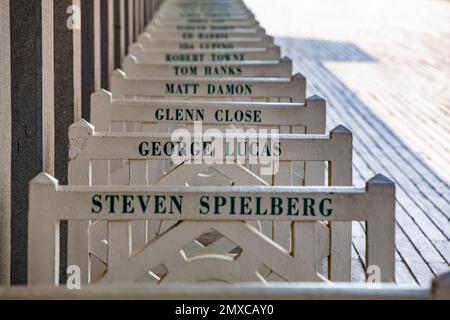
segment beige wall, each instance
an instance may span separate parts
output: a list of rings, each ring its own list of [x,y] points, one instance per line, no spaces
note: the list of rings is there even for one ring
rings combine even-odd
[[[11,206],[10,202],[11,176],[10,167],[11,145],[11,96],[10,92],[11,88],[10,61],[10,36],[9,13],[9,0],[0,0],[0,35],[0,108],[0,198],[0,284],[9,284],[10,272],[10,228]]]

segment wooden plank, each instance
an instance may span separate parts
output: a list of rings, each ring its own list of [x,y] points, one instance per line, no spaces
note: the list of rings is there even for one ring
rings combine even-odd
[[[394,215],[393,210],[394,187],[385,177],[377,176],[369,181],[365,191],[353,188],[318,188],[312,189],[304,188],[256,187],[238,188],[228,187],[186,188],[180,187],[176,189],[145,189],[121,187],[126,197],[135,197],[140,193],[150,195],[150,199],[157,198],[156,194],[168,194],[172,198],[182,194],[183,204],[178,210],[184,215],[142,215],[148,210],[134,207],[137,211],[120,214],[105,214],[109,210],[121,210],[122,206],[118,206],[114,209],[100,209],[99,213],[92,213],[94,209],[90,208],[93,197],[113,192],[122,192],[116,187],[88,187],[79,187],[59,186],[57,181],[45,174],[41,174],[33,182],[30,187],[34,193],[32,209],[29,214],[34,218],[45,212],[46,222],[63,220],[84,219],[91,219],[109,221],[123,221],[149,219],[159,219],[193,221],[198,224],[202,221],[239,221],[245,220],[302,221],[315,221],[322,220],[341,221],[356,220],[366,221],[368,228],[367,260],[369,265],[379,265],[382,271],[381,281],[393,281],[392,275],[394,254],[393,247],[393,223]],[[218,214],[196,216],[195,212],[201,212],[200,204],[205,200],[204,195],[247,197],[257,196],[264,207],[277,195],[285,203],[286,197],[303,196],[317,204],[322,201],[320,197],[326,197],[333,208],[331,214],[325,213],[322,209],[314,208],[319,216],[305,214],[308,206],[304,204],[304,215],[244,215],[238,212],[227,216]],[[289,252],[278,245],[271,244],[273,249],[265,248],[270,251],[275,249],[278,253],[273,252],[276,261],[283,261],[283,267],[266,261],[274,271],[292,282],[298,276],[307,277],[311,272],[299,275],[295,268],[296,263],[287,265],[289,259],[280,257],[283,251],[290,257]],[[36,257],[34,251],[31,255],[33,268],[28,269],[36,283],[49,282],[52,276],[48,263]],[[245,248],[248,243],[237,237],[238,231],[237,225],[229,229],[220,228],[221,224],[217,223],[213,226],[225,236],[229,235],[241,248]],[[306,268],[305,261],[300,258],[301,268]],[[30,232],[40,232],[35,227],[31,227]],[[157,254],[150,246],[145,249]],[[45,202],[39,201],[44,197],[50,201]],[[50,245],[47,257],[53,249]],[[246,238],[252,243],[257,240]],[[155,206],[155,213],[160,210]],[[36,238],[40,235],[32,233]],[[138,268],[144,268],[137,263]],[[133,276],[127,272],[127,277]],[[150,204],[147,208],[154,207]],[[60,235],[55,232],[55,237]],[[54,261],[53,257],[49,260]]]
[[[100,8],[100,23],[101,27],[100,40],[99,38],[101,49],[101,88],[110,88],[110,65],[109,61],[110,56],[109,51],[111,46],[110,45],[109,18],[109,8],[110,0],[100,0],[101,7]]]
[[[185,99],[192,100],[207,99],[211,100],[242,101],[242,99],[262,98],[266,99],[275,97],[289,99],[289,102],[293,102],[304,103],[306,96],[306,79],[300,74],[293,75],[290,79],[278,78],[228,78],[221,80],[204,78],[200,79],[173,79],[169,78],[145,79],[129,79],[121,70],[117,70],[112,74],[111,85],[111,90],[113,99],[149,99],[153,98],[168,99]]]
[[[263,48],[249,48],[227,49],[218,50],[214,48],[201,49],[193,51],[162,49],[157,46],[153,47],[145,47],[141,44],[137,43],[129,46],[129,53],[135,57],[140,62],[147,64],[157,62],[216,62],[239,61],[276,61],[280,59],[280,48],[275,45],[269,45]]]
[[[96,45],[94,21],[94,1],[88,0],[81,0],[81,30],[79,30],[80,42],[74,43],[76,50],[81,50],[81,56],[80,65],[77,65],[74,69],[75,72],[81,72],[81,78],[79,79],[81,87],[81,100],[80,102],[81,112],[80,116],[89,122],[90,116],[90,97],[96,86],[95,79],[95,63]]]
[[[136,57],[130,55],[125,58],[123,62],[123,71],[132,78],[159,77],[251,77],[249,78],[257,77],[280,77],[289,78],[292,73],[292,64],[289,58],[283,58],[278,61],[256,62],[237,62],[209,63],[205,62],[201,63],[159,63],[145,64],[138,61]]]
[[[179,285],[163,286],[157,289],[147,283],[145,285],[125,286],[108,286],[98,287],[94,286],[88,287],[83,290],[68,290],[64,288],[41,287],[31,288],[0,288],[0,298],[7,300],[31,300],[38,296],[44,299],[53,300],[57,299],[80,300],[98,300],[107,298],[113,300],[196,300],[316,300],[411,300],[420,300],[437,299],[437,297],[430,288],[418,288],[414,286],[404,286],[400,287],[391,284],[385,285],[378,284],[374,285],[337,284],[281,283],[271,286],[266,284],[223,285],[204,286],[203,284],[189,285]],[[444,285],[438,292],[442,297],[448,298],[448,290]]]

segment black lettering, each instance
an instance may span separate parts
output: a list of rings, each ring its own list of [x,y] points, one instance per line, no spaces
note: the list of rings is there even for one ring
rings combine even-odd
[[[140,195],[139,194],[138,198],[142,212],[145,214],[147,210],[150,200],[150,196],[146,196],[146,198],[144,201],[144,196]]]
[[[221,196],[216,196],[218,197],[214,197],[214,204],[215,202],[214,210],[214,214],[220,214],[220,208],[223,207],[226,203],[226,198]]]
[[[205,196],[202,196],[200,199],[200,214],[205,215],[207,215],[208,214],[210,209],[209,202],[209,197]]]
[[[164,110],[162,109],[157,109],[155,113],[155,118],[160,121],[162,121],[164,118]]]
[[[121,198],[123,198],[123,213],[126,214],[132,214],[136,211],[135,210],[133,206],[132,200],[134,200],[134,196],[125,195]]]
[[[303,199],[304,209],[303,216],[315,216],[314,208],[315,202],[315,200],[311,198],[305,198]]]
[[[288,216],[298,216],[299,214],[299,209],[295,207],[298,203],[298,198],[288,198],[288,202],[287,213]]]
[[[249,197],[242,197],[241,200],[241,205],[240,214],[243,215],[251,215],[252,213],[252,209],[251,211],[250,204],[252,199]]]
[[[271,215],[275,215],[278,216],[282,214],[283,213],[282,206],[282,199],[277,197],[275,198],[271,198]]]
[[[109,213],[113,214],[116,213],[115,203],[120,199],[120,197],[115,195],[108,195],[105,197],[105,201],[109,201],[110,208]]]
[[[166,213],[166,209],[164,205],[166,198],[165,196],[154,196],[155,202],[155,209],[154,213],[157,214],[164,214]]]
[[[333,214],[333,209],[329,208],[325,209],[325,204],[328,203],[331,205],[332,203],[332,199],[326,198],[320,202],[319,209],[322,216],[327,217],[331,216],[332,212]]]
[[[261,201],[262,201],[261,197],[257,197],[256,200],[256,215],[267,215],[267,209],[266,209],[263,211],[262,212],[261,205]]]
[[[166,85],[166,89],[165,93],[168,94],[174,94],[174,84],[172,83],[167,83]]]
[[[139,146],[139,153],[140,155],[145,157],[148,156],[149,152],[148,147],[148,142],[142,142]]]
[[[91,209],[91,213],[97,214],[101,213],[102,209],[102,196],[100,195],[94,195],[92,198],[92,203],[94,207]]]
[[[152,142],[152,156],[161,156],[161,143],[159,142]]]
[[[181,214],[182,214],[182,204],[183,196],[175,197],[176,196],[171,196],[170,199],[170,214],[174,214],[174,209],[173,211],[174,206],[175,206],[178,213]]]

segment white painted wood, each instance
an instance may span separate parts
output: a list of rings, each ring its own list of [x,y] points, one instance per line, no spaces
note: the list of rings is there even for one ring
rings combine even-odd
[[[73,68],[74,90],[74,120],[76,121],[82,119],[82,110],[81,106],[82,102],[82,68],[81,64],[82,60],[82,42],[81,29],[73,28]],[[71,5],[77,6],[83,10],[83,8],[81,5],[81,0],[73,0]]]
[[[123,266],[128,264],[128,261],[131,255],[132,248],[131,239],[131,225],[127,222],[118,221],[120,222],[108,222],[108,264],[107,273],[109,278],[112,283],[119,283],[123,281],[121,276],[124,272]]]
[[[249,19],[254,19],[254,15],[250,11],[246,10],[236,9],[231,8],[231,10],[225,10],[225,12],[204,12],[200,11],[192,12],[184,12],[177,10],[166,10],[162,7],[157,13],[156,16],[162,19],[185,18],[216,18],[227,19],[225,18],[234,19],[242,19],[240,20]]]
[[[293,223],[292,241],[293,247],[292,251],[294,257],[302,260],[307,266],[308,270],[318,270],[317,259],[316,253],[318,244],[316,240],[316,227],[318,223],[309,222],[299,223]],[[310,278],[311,274],[305,275],[307,281],[313,281],[316,279]]]
[[[53,1],[47,0],[42,2],[42,110],[42,119],[43,125],[42,140],[44,153],[43,154],[43,170],[54,175],[55,149],[54,124],[55,118],[54,109],[55,89],[54,40],[54,14]]]
[[[156,39],[149,33],[145,32],[140,34],[136,42],[146,48],[155,48],[175,50],[184,50],[186,51],[204,49],[228,49],[251,48],[265,48],[274,44],[274,39],[270,36],[265,36],[249,38],[218,39],[214,40],[181,40],[177,38]]]
[[[195,2],[171,1],[166,1],[161,5],[160,10],[162,12],[183,12],[187,13],[196,12],[222,12],[224,9],[226,12],[231,11],[239,11],[251,13],[247,7],[241,2],[235,1],[228,1],[222,2],[214,1],[206,3],[202,1]]]
[[[148,177],[147,170],[147,162],[142,160],[130,160],[129,163],[130,178],[129,185],[136,185],[145,186],[149,185],[147,178]],[[145,245],[149,239],[147,238],[148,230],[148,222],[138,222],[136,223],[132,223],[131,227],[132,243],[132,251],[136,251]]]
[[[101,52],[101,47],[102,43],[101,38],[101,1],[94,1],[93,3],[94,9],[93,7],[94,21],[94,76],[95,90],[100,90],[102,87],[102,76],[101,69],[102,65],[101,60],[102,59]]]
[[[115,31],[114,14],[115,16],[114,9],[114,5],[115,0],[108,0],[108,14],[107,12],[108,20],[108,72],[109,76],[114,71],[115,65]],[[111,87],[111,85],[109,82],[109,87]]]
[[[217,30],[211,31],[200,31],[196,30],[190,31],[185,30],[181,31],[176,30],[172,31],[160,30],[154,28],[151,26],[145,31],[151,34],[154,39],[179,38],[180,40],[189,39],[218,39],[241,38],[263,37],[265,33],[265,30],[261,28],[253,29],[237,29],[230,31]]]
[[[212,181],[209,179],[202,184],[204,186],[261,186],[268,185],[264,180],[253,173],[248,169],[239,163],[227,164],[187,164],[183,163],[173,167],[169,172],[158,179],[153,186],[201,186],[198,184],[193,185],[189,182],[207,170],[214,171],[220,175],[226,177],[227,181]],[[217,238],[214,244],[214,248],[209,245],[209,251],[217,253],[217,252],[226,253],[231,252],[235,247],[226,240]],[[171,221],[163,221],[157,231],[158,234],[162,234],[174,225],[175,223]],[[272,236],[271,224],[265,223],[264,234]],[[251,223],[254,227],[258,228],[262,231],[259,225],[262,223]],[[189,248],[195,250],[196,246]]]
[[[214,48],[200,49],[194,51],[178,50],[180,49],[173,50],[160,48],[156,45],[152,47],[145,47],[142,44],[136,43],[129,46],[129,54],[134,56],[140,63],[149,64],[157,62],[161,63],[166,62],[206,62],[261,61],[278,61],[281,56],[281,48],[275,45],[269,45],[265,47],[255,48],[250,48],[224,49],[218,50]]]
[[[278,61],[233,62],[215,63],[211,62],[193,63],[155,63],[147,64],[139,62],[136,57],[129,55],[125,57],[122,65],[123,71],[131,78],[162,77],[173,77],[177,78],[194,77],[217,77],[221,78],[228,77],[279,77],[290,78],[292,74],[292,61],[287,58],[283,58]]]
[[[163,102],[169,108],[176,108],[176,106],[184,106],[181,108],[195,108],[198,110],[205,110],[205,124],[214,123],[214,127],[217,127],[218,123],[214,118],[214,113],[221,108],[245,108],[252,109],[262,107],[262,122],[258,123],[258,127],[262,124],[270,125],[275,124],[297,125],[307,132],[309,132],[308,128],[315,128],[316,132],[321,128],[325,129],[325,103],[316,103],[316,97],[307,101],[306,106],[291,104],[258,104],[226,103],[215,104],[215,103],[196,103],[189,106],[189,103],[183,102]],[[161,119],[156,119],[154,113],[161,104],[157,101],[145,103],[146,105],[136,102],[124,104],[110,102],[111,98],[106,92],[100,92],[92,96],[92,120],[107,130],[108,126],[108,122],[120,119],[134,121],[145,121],[147,117],[154,120],[148,119],[156,124]],[[179,181],[174,175],[174,183]],[[320,184],[324,183],[323,177]],[[147,111],[150,107],[152,111]],[[298,112],[298,116],[293,115]],[[155,107],[151,107],[152,103]]]
[[[211,18],[218,19],[216,18],[224,19],[241,20],[254,19],[254,17],[249,14],[246,13],[232,12],[220,14],[214,13],[195,13],[191,14],[187,13],[183,14],[184,13],[164,13],[164,14],[159,11],[156,16],[161,19],[166,19],[171,20],[169,19],[192,18]]]
[[[155,16],[150,25],[160,27],[168,27],[168,28],[180,26],[197,26],[197,25],[210,27],[217,26],[231,26],[239,28],[242,27],[259,27],[258,21],[250,19],[246,20],[228,19],[225,21],[221,19],[208,18],[196,19],[182,19],[184,18],[176,19],[162,19]]]
[[[226,31],[241,32],[246,32],[263,33],[266,31],[262,28],[257,26],[245,25],[234,25],[230,24],[226,25],[219,25],[197,24],[180,24],[176,25],[172,24],[161,24],[153,23],[148,25],[145,31],[149,33],[158,32],[222,32]]]
[[[96,132],[94,127],[82,119],[70,127],[72,140],[71,147],[70,168],[79,168],[78,163],[86,164],[93,160],[144,160],[168,160],[173,156],[169,153],[151,154],[145,155],[139,152],[141,143],[156,142],[161,145],[172,142],[172,135],[168,133],[130,133]],[[328,135],[270,135],[262,134],[258,136],[237,133],[227,135],[235,144],[244,139],[250,137],[278,139],[281,150],[279,161],[283,162],[290,161],[331,161],[335,166],[331,172],[332,176],[340,167],[348,166],[348,162],[342,160],[351,160],[351,155],[346,155],[352,148],[351,133],[341,125]],[[89,181],[92,173],[88,171],[86,174],[74,176],[74,181]],[[290,181],[280,182],[284,185],[289,185],[291,180],[289,174],[284,175]],[[205,136],[199,141],[207,141],[209,136]]]
[[[291,222],[278,222],[273,224],[273,228],[274,240],[284,248],[291,251]],[[278,173],[274,177],[274,185],[283,186],[292,186],[292,163],[285,161],[280,161],[279,165],[279,169]]]
[[[379,199],[378,207],[380,212],[374,213],[372,220],[377,222],[371,224],[366,221],[366,262],[367,266],[371,266],[378,267],[381,272],[381,282],[395,282],[395,256],[390,254],[384,256],[384,252],[395,251],[395,215],[383,215],[380,211],[387,212],[395,212],[395,184],[381,175],[378,175],[367,182],[367,191],[378,194]]]
[[[129,45],[125,43],[126,41],[126,10],[125,12],[126,5],[126,1],[124,0],[120,0],[120,50],[120,54],[121,60],[123,60],[126,54],[126,49]]]
[[[347,282],[351,281],[351,266],[352,224],[348,222],[330,222],[331,238],[331,250],[329,264],[329,276],[332,281],[339,282]],[[329,185],[334,186],[351,186],[353,183],[353,153],[350,149],[342,154],[342,158],[334,162],[329,162],[329,174],[328,172]],[[340,142],[348,145],[352,145],[352,133],[342,125],[332,130],[330,134],[332,138],[336,142],[345,140],[347,142]]]
[[[214,164],[216,165],[203,164],[199,165],[195,164],[181,164],[174,167],[166,174],[157,180],[154,185],[161,186],[176,186],[183,185],[183,182],[190,180],[194,176],[209,168],[214,169],[226,176],[233,182],[233,185],[268,185],[265,181],[253,173],[242,165],[238,164],[229,165],[225,164]]]
[[[88,163],[104,159],[112,160],[127,159],[132,167],[120,169],[126,173],[131,172],[122,182],[120,175],[121,171],[110,173],[110,180],[112,185],[127,185],[130,176],[130,185],[148,185],[146,170],[146,158],[138,153],[140,143],[151,140],[160,141],[162,146],[166,142],[171,141],[171,134],[144,133],[123,135],[119,133],[95,133],[93,127],[83,120],[71,127],[72,141],[82,141],[72,144],[71,155],[75,162]],[[351,166],[351,155],[348,162],[341,160],[346,158],[341,155],[351,154],[351,139],[345,139],[348,135],[348,131],[344,128],[338,128],[329,136],[293,135],[283,135],[279,137],[281,149],[285,150],[281,155],[281,170],[275,177],[274,182],[279,185],[291,185],[291,163],[299,160],[328,161],[333,164],[333,170],[346,171],[340,169]],[[241,166],[233,166],[225,165],[214,165],[213,168],[225,176],[236,185],[266,185],[265,181],[252,174],[249,170]],[[155,185],[164,186],[177,186],[182,185],[192,177],[209,167],[208,165],[192,166],[179,165],[157,181]],[[290,222],[278,222],[274,228],[275,240],[290,251]],[[137,223],[133,226],[135,249],[147,243],[147,225],[143,223]],[[319,259],[328,255],[323,247],[328,247],[329,238],[322,237]],[[158,233],[163,232],[171,227],[174,223],[166,223]],[[151,157],[148,159],[169,159],[171,155],[163,155],[159,157]],[[85,181],[93,181],[93,177],[87,177]],[[85,171],[89,168],[87,164],[85,169],[81,168],[76,169]],[[339,159],[338,165],[334,165],[335,159]],[[91,228],[91,232],[97,232],[96,229]],[[92,175],[96,172],[87,172]],[[119,174],[119,178],[113,178]],[[75,167],[71,164],[70,169]],[[79,137],[75,138],[77,132]]]
[[[76,124],[72,125],[69,131],[69,140],[70,144],[69,151],[68,180],[70,185],[91,185],[93,178],[90,174],[92,165],[89,159],[84,159],[77,157],[88,141],[88,137],[94,134],[95,128],[84,120],[80,120]],[[89,226],[89,222],[85,221],[68,221],[68,265],[76,265],[80,267],[81,273],[81,279],[82,283],[89,283],[89,239],[88,234]],[[99,172],[97,167],[95,173]]]
[[[57,180],[46,174],[41,174],[34,179],[29,183],[34,187],[30,189],[29,198],[30,203],[29,208],[30,214],[28,218],[28,285],[59,285],[59,221],[52,220],[52,214],[47,212],[46,208],[40,206],[45,202],[41,199],[52,201],[53,199],[47,198],[48,194],[46,194],[49,187],[51,188],[58,184]]]
[[[127,256],[124,252],[129,252],[127,253],[129,256],[132,250],[132,246],[130,240],[130,230],[128,222],[114,222],[114,227],[111,227],[110,230],[115,230],[116,234],[112,234],[108,236],[110,237],[120,239],[128,239],[129,245],[127,250],[123,249],[124,247],[122,249],[118,250],[124,253],[119,255],[119,256],[123,257],[118,260],[125,260],[122,258]],[[125,184],[125,180],[129,180],[131,184],[131,176],[124,176],[123,174],[127,171],[130,175],[131,167],[131,163],[128,171],[122,166],[116,166],[112,165],[116,162],[111,162],[111,170],[109,178],[109,183],[114,184]],[[289,168],[288,170],[284,169],[282,171],[279,175],[277,179],[281,182],[282,181],[287,181],[282,184],[292,184],[292,165],[288,163],[287,167],[284,164],[283,168]],[[201,272],[197,271],[207,268],[204,266],[215,266],[211,262],[210,260],[206,259],[206,265],[202,265],[199,267],[192,267],[190,278],[196,279],[196,275],[205,276],[207,279],[210,275],[206,272]],[[116,282],[118,278],[117,277],[115,269],[110,274],[112,281]],[[316,250],[314,241],[312,244],[313,248],[311,252],[313,256],[316,256]],[[170,277],[173,277],[173,279],[178,279],[175,272],[172,272]],[[287,99],[291,100],[293,98],[291,97],[280,96],[279,99]],[[309,232],[315,236],[316,234],[313,228],[310,228]],[[145,132],[146,129],[148,130],[147,124],[144,124],[142,127]],[[290,222],[283,222],[290,230]],[[290,244],[288,243],[283,245],[290,250]],[[138,168],[138,170],[143,170],[143,166],[141,164]],[[232,36],[236,36],[237,34],[242,35],[241,32],[237,32]],[[283,172],[288,172],[284,178],[282,175]],[[157,170],[150,170],[155,173],[156,171],[161,172],[161,169]],[[247,265],[248,264],[255,259],[251,259],[247,261]],[[313,265],[313,268],[310,270],[316,270],[316,266]],[[148,165],[145,165],[145,170],[148,170]],[[235,274],[234,279],[240,279]],[[144,239],[142,242],[145,244],[147,239]],[[117,263],[114,261],[110,262],[115,265]],[[112,129],[111,123],[107,125]],[[151,57],[147,54],[146,57],[148,59]],[[280,237],[285,240],[287,237]],[[142,51],[143,47],[138,47]],[[125,245],[125,241],[120,245]],[[182,275],[186,276],[186,273],[182,273]],[[305,232],[303,233],[306,235],[309,233]],[[243,278],[249,278],[247,275]],[[305,224],[304,228],[309,225]],[[315,263],[315,259],[313,259],[313,263]],[[175,259],[176,262],[180,259]],[[310,223],[311,226],[315,224]],[[286,182],[290,179],[289,183]],[[135,45],[134,48],[138,48]],[[257,96],[255,99],[259,99]],[[238,271],[237,274],[241,274]],[[113,92],[115,93],[114,87]],[[146,54],[150,52],[149,50]],[[136,52],[131,52],[136,54]],[[155,58],[154,56],[150,58]],[[248,257],[244,255],[243,257]],[[213,268],[214,270],[218,268]],[[180,34],[179,32],[176,34]],[[147,177],[147,175],[144,176]],[[192,264],[189,265],[192,266]],[[121,267],[120,266],[119,271]],[[216,52],[218,51],[213,51]],[[213,262],[214,264],[214,259]],[[108,263],[109,265],[109,260]]]
[[[111,81],[111,89],[113,99],[133,99],[137,100],[144,99],[162,98],[169,99],[182,99],[197,100],[202,99],[234,101],[245,99],[262,98],[267,99],[272,97],[283,98],[287,98],[291,102],[297,102],[304,103],[306,92],[306,79],[300,74],[296,74],[289,79],[277,78],[228,78],[221,80],[204,78],[202,79],[192,79],[188,78],[184,79],[159,78],[155,79],[130,79],[120,70],[116,70],[113,75]],[[236,94],[230,96],[229,92],[235,92]],[[182,87],[182,91],[177,90]]]
[[[212,124],[215,128],[228,127],[254,127],[277,128],[282,125],[294,127],[294,126],[305,127],[305,133],[316,134],[324,134],[326,125],[326,105],[324,100],[317,102],[319,97],[306,98],[306,104],[300,103],[274,103],[198,101],[174,101],[156,100],[136,101],[113,100],[109,92],[103,90],[93,94],[91,98],[91,121],[99,132],[105,132],[110,131],[110,123],[120,121],[126,122],[152,124],[166,123],[186,126],[196,120],[202,120],[203,128]],[[238,122],[235,116],[230,117],[231,122],[224,122],[226,109],[232,115],[244,110],[257,112],[247,121]],[[191,118],[184,116],[177,119],[175,116],[177,112],[199,114],[205,115],[201,118]],[[323,164],[323,171],[316,171],[314,175],[325,177]]]
[[[57,242],[58,229],[51,229],[60,220],[87,220],[124,221],[148,219],[155,220],[165,219],[183,221],[127,261],[122,261],[120,276],[125,282],[135,279],[151,267],[149,261],[159,264],[168,254],[165,248],[169,245],[177,247],[195,238],[198,232],[189,235],[181,226],[192,227],[201,233],[212,227],[231,239],[244,249],[256,252],[260,249],[265,252],[256,256],[264,263],[288,280],[292,281],[312,274],[304,259],[292,257],[289,252],[259,233],[252,227],[243,225],[241,221],[263,220],[274,221],[291,221],[295,222],[327,220],[332,221],[367,221],[368,263],[380,265],[383,281],[394,281],[393,273],[395,254],[394,240],[395,200],[395,185],[384,176],[378,176],[368,182],[365,190],[351,187],[308,188],[302,187],[207,187],[148,188],[124,187],[59,186],[57,181],[45,174],[40,174],[30,185],[30,218],[37,223],[30,226],[30,244],[34,249],[29,254],[29,278],[32,284],[53,284],[55,272],[59,267],[57,258],[58,254]],[[263,207],[267,208],[274,197],[279,197],[285,204],[288,198],[310,199],[317,204],[327,198],[333,211],[329,214],[313,215],[288,215],[286,210],[283,215],[242,215],[239,211],[234,214],[200,215],[200,199],[211,195],[229,197],[248,197],[254,202],[256,197],[260,197]],[[161,194],[177,197],[183,196],[182,214],[172,215],[157,215],[150,204],[145,211],[136,206],[134,214],[109,214],[106,207],[97,214],[92,212],[92,200],[94,196],[107,194],[127,195],[132,197],[147,196],[154,197]],[[39,224],[51,227],[43,228],[35,228]],[[229,228],[223,227],[229,223],[234,225]],[[115,272],[114,281],[119,281]],[[167,244],[164,239],[170,239]],[[317,275],[317,280],[323,278]],[[42,198],[48,200],[43,203]],[[298,272],[305,269],[305,273]]]
[[[68,290],[64,287],[57,288],[48,286],[0,288],[0,299],[9,300],[15,299],[20,300],[26,299],[33,300],[37,298],[48,300],[62,299],[79,300],[97,300],[101,299],[122,300],[209,300],[213,299],[221,300],[342,300],[421,300],[438,299],[442,297],[448,299],[449,293],[448,287],[436,293],[435,288],[412,286],[399,286],[395,284],[380,284],[312,283],[297,283],[255,284],[224,285],[216,284],[206,286],[202,284],[189,285],[185,284],[176,284],[163,286],[156,288],[148,284],[124,285],[102,285],[84,287],[83,290]]]

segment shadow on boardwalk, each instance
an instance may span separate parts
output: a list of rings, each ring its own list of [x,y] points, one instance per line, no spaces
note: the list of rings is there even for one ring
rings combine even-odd
[[[371,56],[352,43],[313,39],[277,38],[276,43],[282,47],[284,55],[290,57],[294,63],[294,72],[299,72],[305,75],[308,81],[308,95],[317,94],[325,98],[328,104],[328,129],[342,123],[354,133],[354,167],[356,184],[360,185],[376,173],[383,173],[397,183],[397,228],[396,241],[397,253],[396,274],[398,283],[415,283],[426,286],[434,276],[450,270],[450,185],[436,172],[414,151],[345,84],[325,66],[325,62],[366,63],[377,63],[377,58]],[[356,262],[352,275],[355,280],[361,279],[365,252],[365,241],[361,233],[362,224],[354,224],[353,255]]]

